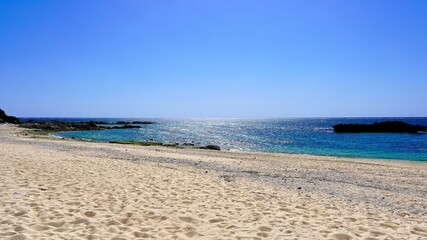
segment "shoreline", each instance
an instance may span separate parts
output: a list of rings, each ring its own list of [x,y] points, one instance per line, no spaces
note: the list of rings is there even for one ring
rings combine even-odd
[[[198,150],[151,146],[150,147],[45,138],[32,138],[21,129],[8,125],[0,125],[1,200],[0,212],[5,218],[0,226],[0,232],[9,233],[11,238],[19,235],[36,238],[60,235],[67,237],[83,236],[99,238],[121,237],[125,239],[140,237],[185,239],[190,238],[257,238],[342,239],[419,239],[427,236],[427,164],[420,162],[360,159],[305,155]],[[121,206],[132,209],[130,218]],[[64,224],[58,227],[47,224],[53,221]],[[86,209],[94,204],[98,206],[91,210]]]
[[[299,153],[292,153],[272,152],[250,151],[245,151],[234,149],[221,149],[220,151],[233,153],[234,152],[238,153],[269,154],[274,154],[287,156],[288,155],[296,155],[320,157],[330,157],[346,159],[353,159],[357,161],[371,161],[369,160],[378,161],[398,161],[418,163],[427,164],[427,161],[421,160],[406,159],[390,158],[385,158],[363,157],[353,156],[331,155],[322,155]],[[198,148],[190,147],[183,145],[177,145],[160,142],[144,141],[136,141],[132,140],[119,142],[109,141],[100,141],[89,139],[85,139],[71,138],[55,135],[56,132],[51,132],[44,136],[52,137],[52,139],[76,141],[89,142],[99,143],[120,144],[131,145],[134,143],[155,143],[151,146],[159,146],[161,143],[160,147],[174,147],[184,149],[200,149]],[[123,143],[125,142],[131,142],[129,143]],[[30,130],[29,128],[25,130]]]
[[[394,158],[386,158],[364,157],[353,156],[331,155],[318,155],[306,153],[293,153],[271,152],[249,151],[240,150],[236,149],[221,149],[221,151],[227,152],[231,152],[250,153],[261,154],[265,153],[268,154],[291,155],[303,155],[321,157],[333,157],[337,158],[362,160],[363,159],[368,160],[389,161],[393,161],[414,162],[423,163],[427,164],[427,161],[423,160],[404,159]],[[72,141],[78,141],[99,143],[126,144],[130,145],[133,143],[153,143],[153,146],[163,145],[163,147],[175,147],[185,149],[191,149],[193,148],[181,144],[179,145],[160,142],[146,141],[148,140],[140,141],[133,140],[117,142],[108,141],[100,141],[89,139],[85,139],[71,138],[55,135],[56,132],[51,132],[43,136],[48,136],[57,139],[64,139]],[[193,147],[194,150],[199,148]],[[98,131],[103,131],[101,130],[95,130]],[[26,130],[31,130],[30,128]],[[37,136],[36,134],[33,135]],[[130,143],[123,143],[128,142]],[[58,131],[61,132],[63,131]]]

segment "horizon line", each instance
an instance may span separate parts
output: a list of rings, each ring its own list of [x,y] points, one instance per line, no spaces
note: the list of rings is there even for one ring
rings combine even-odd
[[[315,118],[319,119],[336,118],[427,118],[427,116],[415,116],[417,117],[411,116],[300,116],[284,117],[286,116],[280,117],[90,117],[86,116],[76,117],[75,116],[71,117],[58,116],[36,117],[31,117],[25,116],[27,117],[16,117],[24,119],[39,118],[60,118],[77,119],[82,118],[103,119],[108,118],[131,119],[207,119],[205,120],[214,119],[294,119]]]

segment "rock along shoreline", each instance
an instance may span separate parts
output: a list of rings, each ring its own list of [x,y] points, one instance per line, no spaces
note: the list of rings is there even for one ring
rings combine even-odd
[[[144,128],[141,125],[157,124],[157,122],[149,121],[118,121],[114,122],[98,121],[87,121],[73,122],[54,120],[43,121],[31,119],[25,121],[21,121],[17,118],[13,116],[8,116],[4,111],[0,109],[0,123],[7,123],[16,124],[20,127],[33,130],[33,136],[37,138],[46,135],[57,132],[74,131],[102,130],[117,129],[135,129]],[[211,144],[203,145],[197,142],[183,143],[177,143],[169,144],[155,141],[152,139],[144,141],[109,141],[109,143],[118,144],[129,144],[143,146],[162,146],[182,148],[189,148],[213,150],[221,150],[220,146]],[[74,140],[82,140],[80,139],[71,138]]]

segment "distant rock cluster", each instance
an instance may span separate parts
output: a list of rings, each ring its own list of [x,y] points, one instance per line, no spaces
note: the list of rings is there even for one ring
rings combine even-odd
[[[141,124],[142,125],[149,124],[153,124],[156,122],[146,121],[129,121],[107,122],[90,121],[84,122],[74,122],[53,120],[49,121],[29,120],[22,122],[17,118],[13,116],[9,116],[0,108],[0,123],[6,123],[19,124],[20,127],[43,130],[50,132],[59,131],[70,131],[93,130],[116,129],[125,129],[142,128]]]
[[[338,124],[333,126],[334,132],[341,133],[416,133],[420,131],[426,131],[427,127],[420,125],[413,125],[400,121],[387,121],[383,122],[375,122],[372,124]]]
[[[43,121],[29,120],[24,122],[19,125],[25,128],[38,129],[52,131],[71,131],[94,130],[117,129],[124,129],[143,128],[139,125],[148,124],[154,124],[154,122],[140,122],[142,121],[126,122],[121,121],[119,122],[101,122],[95,121],[77,122],[59,121],[55,120],[49,121]]]
[[[28,120],[30,121],[22,122],[19,126],[26,128],[35,129],[37,129],[51,131],[70,131],[91,130],[99,130],[106,129],[105,127],[99,126],[94,122],[73,122],[55,121],[57,120],[49,121],[42,121]]]

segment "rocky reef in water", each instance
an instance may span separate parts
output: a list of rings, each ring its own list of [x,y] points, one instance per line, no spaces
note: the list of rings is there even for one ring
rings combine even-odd
[[[112,122],[114,123],[106,122],[93,121],[79,122],[74,122],[53,120],[45,121],[32,120],[28,120],[19,124],[20,127],[43,130],[48,131],[71,131],[94,130],[117,129],[127,129],[142,128],[141,124],[152,124],[155,122],[145,123],[141,123],[135,124],[133,121],[132,124],[128,124],[129,122]],[[123,123],[127,123],[123,125]],[[113,125],[115,126],[108,126]]]
[[[18,126],[31,129],[36,129],[55,132],[53,131],[70,131],[91,130],[101,130],[106,129],[106,128],[102,126],[98,126],[97,123],[93,122],[69,122],[53,120],[51,121],[44,121],[28,120],[30,121],[23,122]]]
[[[341,133],[416,133],[420,131],[427,131],[427,126],[409,124],[401,121],[386,121],[384,122],[375,122],[372,124],[338,124],[333,126],[334,132]]]

